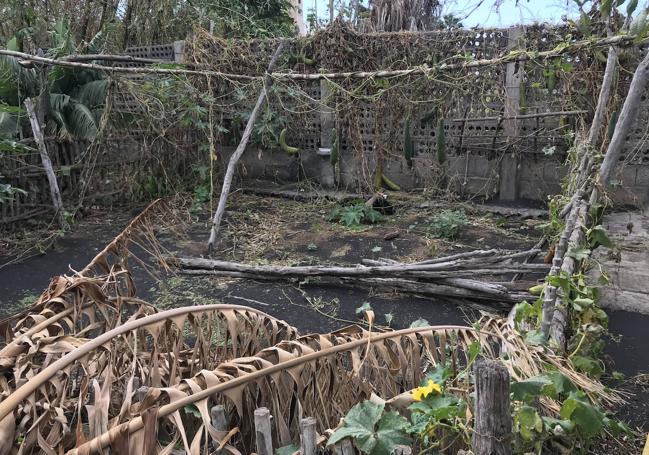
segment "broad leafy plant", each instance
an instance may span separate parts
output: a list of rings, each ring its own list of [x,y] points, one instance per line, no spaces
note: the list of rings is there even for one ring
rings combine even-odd
[[[464,210],[444,210],[422,221],[416,222],[409,226],[409,230],[420,231],[433,237],[438,238],[451,240],[456,239],[468,223]]]
[[[353,439],[357,447],[362,453],[372,455],[390,455],[398,445],[408,444],[410,441],[407,435],[408,421],[396,412],[385,412],[383,404],[377,404],[370,401],[364,401],[354,406],[344,418],[342,424],[331,436],[328,441],[328,445],[332,445],[346,438]]]
[[[39,97],[39,109],[45,121],[46,133],[68,137],[92,138],[97,134],[106,96],[110,81],[97,71],[85,69],[81,70],[58,66],[53,67],[46,72],[36,68],[22,66],[15,57],[8,56],[0,56],[0,102],[15,109],[4,108],[0,114],[0,131],[6,132],[11,129],[10,135],[16,135],[24,118],[19,108],[25,98],[32,97]],[[103,42],[103,37],[101,33],[82,46],[76,46],[69,28],[65,22],[61,21],[56,23],[50,34],[49,43],[44,43],[46,57],[58,58],[77,53],[99,53]],[[7,50],[23,51],[22,42],[28,39],[15,36],[7,42]],[[30,34],[20,33],[21,37]]]
[[[338,222],[348,227],[358,227],[363,224],[374,224],[382,221],[383,217],[379,211],[367,206],[363,202],[345,206],[336,205],[331,211],[327,217],[329,221]]]

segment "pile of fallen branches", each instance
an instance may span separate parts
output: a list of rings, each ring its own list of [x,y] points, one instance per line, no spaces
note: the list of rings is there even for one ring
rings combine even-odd
[[[170,259],[183,273],[193,275],[210,275],[262,280],[274,280],[303,279],[309,277],[318,277],[334,284],[341,284],[392,289],[400,292],[510,304],[533,299],[529,293],[516,290],[517,286],[502,278],[499,282],[480,281],[473,278],[479,276],[492,278],[516,273],[537,274],[541,275],[550,268],[546,264],[526,263],[524,260],[538,253],[538,250],[510,253],[503,253],[493,249],[474,251],[407,264],[387,259],[373,260],[365,259],[362,264],[351,266],[294,266],[254,265],[199,258],[178,258]]]

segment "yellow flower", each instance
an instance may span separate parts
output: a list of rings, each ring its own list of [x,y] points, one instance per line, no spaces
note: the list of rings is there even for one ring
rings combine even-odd
[[[442,392],[441,386],[432,380],[428,380],[427,385],[423,386],[417,388],[412,391],[412,396],[415,401],[420,401],[426,397],[430,394],[434,392],[436,394],[441,394]]]

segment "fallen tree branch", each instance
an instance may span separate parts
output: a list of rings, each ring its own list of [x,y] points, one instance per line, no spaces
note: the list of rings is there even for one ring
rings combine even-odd
[[[331,73],[300,73],[280,72],[273,75],[273,79],[290,80],[313,80],[328,79],[401,77],[411,75],[430,75],[442,71],[470,69],[507,63],[546,59],[576,52],[586,48],[597,48],[615,46],[640,46],[648,41],[646,39],[639,43],[634,42],[635,37],[628,35],[620,35],[605,38],[581,40],[568,45],[563,45],[547,51],[535,52],[516,51],[494,59],[482,59],[455,63],[443,64],[433,67],[425,65],[402,70],[354,71]],[[266,76],[254,75],[234,74],[208,70],[193,70],[181,68],[115,67],[69,60],[47,58],[21,52],[6,50],[0,50],[0,55],[5,55],[17,58],[27,62],[33,62],[48,65],[53,65],[118,73],[169,74],[191,74],[222,77],[233,80],[263,80]],[[111,60],[108,55],[102,54],[105,60]],[[123,56],[113,56],[115,61]]]

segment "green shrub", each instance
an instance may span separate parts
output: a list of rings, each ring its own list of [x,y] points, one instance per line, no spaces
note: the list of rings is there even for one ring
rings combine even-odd
[[[329,214],[327,218],[329,221],[338,222],[348,227],[357,227],[363,224],[374,224],[380,222],[383,218],[381,213],[361,202],[351,205],[346,206],[336,205]]]
[[[461,231],[468,223],[464,210],[444,210],[439,213],[421,222],[416,222],[409,227],[409,230],[421,230],[433,237],[447,239],[451,240],[457,238]]]

